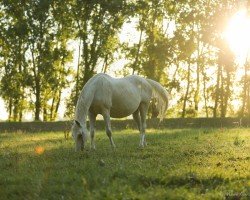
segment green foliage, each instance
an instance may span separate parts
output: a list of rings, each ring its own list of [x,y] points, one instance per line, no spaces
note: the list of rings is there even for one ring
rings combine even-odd
[[[0,68],[2,68],[1,83],[0,90],[1,96],[7,104],[7,109],[9,113],[9,120],[21,121],[23,112],[25,110],[28,108],[28,101],[26,100],[27,94],[24,93],[25,88],[27,81],[27,63],[24,57],[24,54],[26,50],[27,34],[27,27],[24,20],[21,16],[23,11],[23,7],[21,6],[16,9],[14,7],[15,1],[5,2],[4,0],[1,11],[5,14],[1,16],[0,23],[0,32],[1,54],[2,61],[0,65]]]
[[[80,92],[85,83],[95,74],[100,71],[108,73],[110,67],[117,59],[122,58],[128,60],[126,65],[119,74],[138,74],[158,81],[168,89],[175,102],[171,115],[175,117],[205,116],[210,117],[225,117],[229,115],[234,115],[248,116],[250,112],[248,69],[248,62],[245,63],[245,73],[237,84],[233,84],[237,73],[237,68],[234,57],[228,46],[221,36],[229,19],[239,8],[238,1],[232,0],[228,1],[222,0],[201,1],[189,0],[184,1],[150,0],[129,1],[123,0],[95,0],[91,1],[71,0],[62,1],[56,0],[2,0],[0,4],[0,64],[1,78],[0,95],[4,100],[9,113],[9,120],[21,121],[25,112],[32,111],[36,120],[52,121],[56,119],[59,107],[64,99],[63,92],[66,88],[72,89],[66,100],[67,108],[66,115],[71,118]],[[119,40],[119,34],[124,24],[134,22],[137,30],[139,35],[138,41],[122,43]],[[76,70],[72,66],[74,54],[69,45],[73,40],[78,46],[73,48],[78,54]],[[235,108],[233,102],[236,98],[242,100],[242,105]],[[156,113],[153,108],[151,113]]]
[[[1,90],[2,96],[8,105],[9,118],[15,120],[22,120],[22,113],[30,109],[35,110],[35,119],[39,120],[43,109],[44,120],[48,120],[48,108],[50,112],[49,120],[54,120],[56,116],[61,99],[61,93],[63,88],[68,87],[68,82],[66,78],[70,73],[70,69],[65,65],[72,60],[72,52],[68,51],[67,43],[70,34],[69,23],[64,12],[59,16],[65,15],[62,19],[58,17],[58,13],[65,9],[67,5],[60,5],[55,1],[23,1],[22,3],[15,1],[3,1],[0,6],[7,17],[2,16],[1,25],[1,33],[2,53],[1,57],[5,60],[1,64],[4,74],[1,80]],[[36,104],[33,106],[27,106],[29,101]],[[15,116],[19,114],[19,119]]]
[[[1,133],[0,154],[1,159],[0,166],[0,181],[1,187],[0,194],[2,199],[13,199],[17,198],[30,199],[118,199],[124,198],[129,199],[234,199],[238,196],[242,199],[248,199],[250,186],[249,181],[249,150],[250,146],[249,129],[194,129],[158,130],[154,129],[148,130],[147,138],[148,146],[143,149],[137,149],[139,138],[137,131],[129,129],[114,133],[114,139],[118,147],[114,152],[110,146],[108,138],[103,131],[98,131],[96,135],[97,150],[93,151],[88,148],[83,152],[74,152],[72,139],[66,140],[63,133],[42,133],[32,134],[19,132],[11,133]],[[244,140],[244,145],[234,145],[235,137],[240,137],[240,140]]]

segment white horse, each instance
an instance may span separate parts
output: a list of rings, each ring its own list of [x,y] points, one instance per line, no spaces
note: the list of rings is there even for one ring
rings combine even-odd
[[[106,133],[109,138],[112,147],[116,147],[112,138],[110,117],[121,118],[128,116],[132,114],[140,132],[140,141],[139,146],[143,147],[146,143],[145,138],[146,116],[151,98],[154,98],[157,102],[156,106],[159,112],[161,119],[164,117],[168,104],[168,93],[158,82],[140,77],[136,75],[132,75],[121,78],[113,78],[106,74],[100,73],[91,78],[84,86],[77,102],[75,114],[75,120],[72,129],[72,135],[76,144],[76,151],[83,149],[87,138],[88,132],[86,124],[86,119],[88,114],[89,119],[91,142],[91,148],[95,149],[94,137],[95,133],[95,123],[97,114],[101,114],[104,119],[106,127]]]

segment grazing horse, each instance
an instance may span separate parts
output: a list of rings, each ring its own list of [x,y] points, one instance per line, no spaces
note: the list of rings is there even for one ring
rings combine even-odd
[[[134,119],[137,124],[140,134],[140,141],[139,146],[143,147],[146,143],[145,138],[146,120],[146,116],[150,102],[152,98],[157,102],[156,106],[161,119],[164,117],[168,104],[168,93],[158,82],[135,75],[127,76],[123,78],[113,78],[106,74],[101,73],[94,76],[86,83],[81,92],[76,106],[75,119],[72,129],[72,135],[76,144],[76,151],[83,149],[87,138],[88,132],[86,125],[86,119],[88,114],[90,128],[91,144],[91,148],[95,149],[94,137],[95,133],[95,123],[97,114],[101,114],[104,119],[106,127],[106,133],[109,138],[112,147],[116,147],[115,146],[112,136],[110,117],[117,118],[122,118],[132,114]]]

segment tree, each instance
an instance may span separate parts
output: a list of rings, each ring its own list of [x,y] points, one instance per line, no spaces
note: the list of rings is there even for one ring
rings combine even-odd
[[[68,86],[68,82],[66,78],[70,74],[69,66],[66,65],[72,58],[72,53],[68,49],[67,43],[70,36],[70,22],[67,14],[67,4],[62,4],[58,1],[53,1],[49,0],[43,1],[39,0],[31,1],[19,1],[14,0],[10,1],[4,1],[0,4],[4,14],[1,21],[1,40],[3,53],[1,56],[3,59],[2,65],[5,73],[1,80],[1,88],[2,96],[8,105],[9,115],[14,120],[21,120],[24,109],[34,109],[35,116],[35,120],[40,120],[41,112],[45,120],[55,120],[61,100],[61,95],[62,89]],[[35,107],[33,108],[32,103],[28,105],[28,101],[35,102]],[[8,82],[12,80],[11,84]]]
[[[66,0],[63,4],[58,0],[21,0],[2,0],[0,4],[0,61],[1,79],[0,94],[7,106],[10,120],[22,120],[23,113],[31,110],[35,115],[35,120],[51,121],[56,119],[63,95],[63,90],[70,86],[74,86],[67,100],[67,115],[72,116],[80,91],[86,82],[97,72],[109,72],[109,67],[117,57],[124,57],[128,62],[123,71],[127,74],[138,74],[158,81],[167,87],[176,101],[176,105],[172,108],[173,116],[191,117],[202,116],[226,117],[231,110],[233,98],[237,98],[236,93],[241,99],[240,116],[246,116],[249,112],[249,100],[248,61],[244,67],[245,73],[236,87],[233,81],[236,73],[234,59],[232,53],[221,37],[229,18],[236,9],[238,4],[236,0],[224,1],[215,0],[207,1],[199,1],[189,0],[185,1],[147,0],[130,1],[122,0],[111,1],[103,0]],[[129,23],[130,20],[136,23],[139,39],[133,43],[119,43],[118,35],[124,22]],[[69,50],[69,44],[73,40],[77,45],[78,57],[76,70],[72,70],[72,58],[73,52]],[[150,117],[156,117],[157,113],[152,103]]]
[[[24,8],[20,2],[14,0],[12,1],[3,1],[0,5],[2,13],[1,12],[0,29],[0,33],[1,53],[0,57],[2,58],[1,66],[3,72],[1,80],[1,95],[8,106],[7,107],[9,114],[9,120],[20,121],[22,120],[23,112],[27,110],[27,102],[26,98],[25,89],[27,82],[27,63],[25,59],[25,54],[27,51],[27,28],[24,17],[23,18]]]
[[[29,30],[29,38],[28,43],[31,56],[29,68],[29,81],[32,93],[35,97],[35,120],[40,120],[40,115],[43,109],[44,120],[47,120],[48,110],[48,102],[52,100],[50,111],[50,120],[54,120],[61,100],[61,90],[67,86],[66,77],[69,71],[66,67],[67,62],[72,58],[70,53],[67,49],[66,45],[69,35],[67,16],[62,16],[67,8],[63,5],[59,6],[59,2],[50,0],[44,1],[36,0],[38,1],[31,1],[26,4],[27,22]]]
[[[228,45],[225,41],[222,40],[219,51],[218,58],[218,65],[221,66],[217,68],[219,69],[218,74],[221,77],[217,78],[221,81],[220,87],[219,85],[218,92],[219,92],[218,99],[220,96],[220,108],[221,112],[220,117],[225,117],[227,113],[229,101],[230,98],[232,93],[231,87],[232,85],[232,81],[231,81],[234,75],[235,69],[234,57],[233,53]]]
[[[72,12],[73,26],[76,31],[76,38],[79,42],[79,50],[82,49],[81,57],[81,61],[78,61],[78,67],[76,75],[76,79],[77,81],[75,87],[72,91],[70,98],[68,100],[67,108],[68,110],[67,115],[72,114],[78,98],[79,92],[87,81],[97,72],[97,68],[103,64],[103,66],[107,66],[108,61],[113,59],[113,56],[118,44],[118,31],[121,27],[127,14],[127,4],[125,0],[107,1],[100,0],[90,1],[83,1],[75,0],[71,2],[70,9],[70,14]]]
[[[131,44],[127,43],[123,44],[125,47],[124,49],[126,57],[129,61],[125,68],[132,74],[139,74],[155,80],[163,82],[167,85],[168,81],[168,78],[166,74],[166,66],[171,65],[173,54],[173,50],[171,49],[173,46],[171,35],[170,33],[171,29],[171,18],[173,13],[172,11],[173,9],[172,2],[149,0],[145,1],[138,1],[134,8],[134,13],[130,16],[134,19],[136,18],[138,22],[137,25],[137,29],[139,33],[139,38],[138,43]],[[152,119],[156,117],[158,113],[155,109],[154,103],[153,101],[149,109]]]

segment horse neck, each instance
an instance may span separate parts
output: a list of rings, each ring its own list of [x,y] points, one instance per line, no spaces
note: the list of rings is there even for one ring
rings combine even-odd
[[[83,102],[79,101],[77,104],[75,118],[78,122],[80,122],[81,125],[86,126],[86,119],[88,114],[88,110],[89,110],[88,106],[86,106]]]
[[[82,125],[86,126],[86,120],[88,113],[90,107],[94,96],[94,88],[84,87],[83,91],[81,93],[77,103],[76,108],[75,119],[81,123]]]

